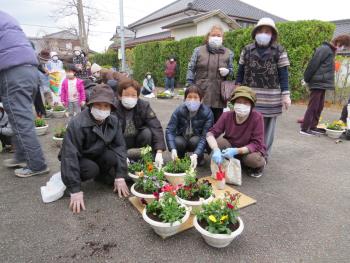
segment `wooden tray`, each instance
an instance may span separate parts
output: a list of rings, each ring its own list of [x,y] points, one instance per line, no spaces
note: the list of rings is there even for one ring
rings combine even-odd
[[[230,186],[226,184],[226,186],[224,190],[218,190],[216,186],[216,180],[214,179],[210,176],[202,178],[199,180],[209,180],[212,184],[214,191],[216,199],[217,198],[223,197],[225,192],[235,193],[239,192],[241,194],[238,207],[241,209],[256,203],[257,201],[254,199],[242,193],[241,193]],[[141,214],[145,206],[141,203],[141,202],[139,198],[134,196],[135,197],[130,197],[129,200],[134,207],[135,207]],[[178,231],[177,233],[183,232],[184,231],[193,227],[193,221],[194,215],[190,215],[189,219],[184,223]]]

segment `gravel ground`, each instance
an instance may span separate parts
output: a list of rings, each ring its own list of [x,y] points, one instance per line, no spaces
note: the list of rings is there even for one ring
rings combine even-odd
[[[298,134],[299,128],[295,120],[303,114],[305,106],[293,106],[290,111],[279,118],[277,132],[272,156],[262,178],[255,179],[244,176],[242,185],[238,190],[258,200],[257,204],[241,210],[241,216],[245,224],[245,228],[241,236],[225,249],[215,249],[207,246],[194,228],[165,240],[160,239],[143,220],[141,216],[126,199],[119,199],[109,187],[89,181],[83,185],[87,210],[79,215],[74,215],[68,210],[69,196],[53,203],[45,204],[41,201],[40,188],[59,167],[57,156],[58,151],[51,139],[54,128],[61,120],[54,119],[49,120],[50,128],[49,134],[40,138],[51,171],[50,175],[40,176],[24,179],[15,177],[12,170],[0,167],[1,180],[0,189],[0,262],[180,262],[349,262],[350,254],[350,167],[349,162],[350,144],[347,140],[336,145],[334,140],[324,137],[305,137]],[[178,100],[154,100],[150,102],[165,127],[172,111],[182,101]],[[325,110],[324,119],[336,119],[339,113]],[[199,169],[200,176],[210,175],[209,162],[206,166]],[[0,154],[0,161],[10,157],[10,154]]]

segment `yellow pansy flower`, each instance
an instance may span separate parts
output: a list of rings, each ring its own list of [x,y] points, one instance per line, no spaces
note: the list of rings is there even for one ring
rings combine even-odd
[[[217,220],[214,215],[210,215],[208,218],[209,220],[215,223],[217,222]]]
[[[228,215],[223,215],[225,216],[222,216],[220,220],[223,221],[224,221],[228,219]]]

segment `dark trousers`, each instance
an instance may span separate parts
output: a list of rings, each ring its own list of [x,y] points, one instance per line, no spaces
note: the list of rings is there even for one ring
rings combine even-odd
[[[179,157],[182,158],[184,157],[187,152],[194,152],[200,140],[200,137],[198,136],[192,136],[191,138],[187,139],[182,136],[176,136],[175,139],[176,149]],[[203,153],[200,157],[199,155],[198,158],[202,158],[203,157]]]
[[[152,146],[152,133],[150,129],[146,127],[142,129],[141,129],[137,135],[128,137],[125,138],[127,149],[136,148],[141,148],[147,146],[147,145]]]
[[[109,150],[108,150],[97,159],[91,160],[93,159],[84,158],[80,159],[79,163],[80,167],[80,176],[82,181],[86,181],[92,179],[97,179],[102,181],[108,184],[113,184],[115,178],[116,172],[116,167],[118,163],[115,153]]]
[[[174,92],[175,82],[175,78],[173,77],[166,77],[165,80],[165,90],[171,90],[171,92]]]
[[[40,89],[38,86],[36,94],[34,96],[34,106],[38,117],[42,117],[46,115],[46,112],[44,104],[42,98],[40,90]]]
[[[306,111],[304,117],[304,121],[302,125],[302,130],[305,131],[316,128],[319,122],[320,117],[323,109],[324,108],[325,94],[325,90],[319,89],[312,89],[310,95],[309,103]]]
[[[214,125],[217,121],[221,116],[223,112],[223,108],[211,108],[212,111],[214,116]]]
[[[37,91],[39,81],[39,77],[37,68],[33,66],[18,66],[0,72],[0,94],[4,107],[5,112],[8,114],[9,121],[14,132],[13,141],[15,148],[15,157],[16,161],[25,162],[30,169],[34,171],[40,171],[46,169],[46,165],[43,153],[39,142],[35,132],[33,111],[32,110],[33,101],[32,97]]]
[[[3,147],[12,145],[11,141],[11,137],[3,135],[0,135],[0,140]]]
[[[344,105],[344,107],[343,107],[340,119],[341,120],[345,123],[347,123],[347,119],[348,115],[347,105],[350,104],[350,99],[349,97],[348,104]]]

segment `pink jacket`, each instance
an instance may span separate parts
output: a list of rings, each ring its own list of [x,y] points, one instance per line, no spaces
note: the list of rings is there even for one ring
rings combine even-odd
[[[61,96],[60,94],[61,100],[61,101],[65,107],[67,107],[69,102],[68,85],[68,79],[66,78],[62,83],[61,92]],[[86,101],[86,98],[84,84],[82,79],[77,78],[77,82],[76,80],[77,86],[78,97],[79,104]]]

